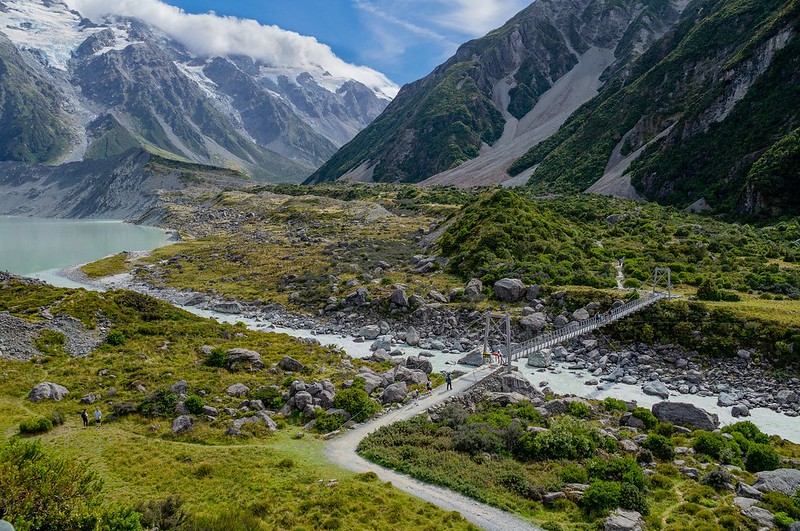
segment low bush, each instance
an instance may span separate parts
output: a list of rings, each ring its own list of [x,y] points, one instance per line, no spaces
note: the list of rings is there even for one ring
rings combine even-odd
[[[338,391],[334,398],[334,408],[346,410],[355,422],[362,422],[370,418],[382,409],[380,404],[370,398],[368,394],[362,389],[351,388]]]
[[[719,459],[723,450],[727,445],[727,440],[721,435],[717,433],[707,432],[703,432],[693,441],[693,449],[697,452],[706,455],[715,459]]]
[[[284,402],[282,392],[277,388],[273,386],[263,386],[265,387],[260,387],[248,394],[248,398],[255,400],[261,400],[263,404],[267,409],[278,410],[283,406]]]
[[[314,429],[321,433],[329,433],[339,429],[344,424],[344,420],[341,415],[327,413],[327,412],[322,411],[316,414]]]
[[[766,506],[772,513],[782,512],[797,520],[800,520],[800,506],[797,505],[792,498],[782,493],[776,492],[768,492],[763,495],[761,499],[762,504]]]
[[[619,506],[621,494],[621,484],[611,481],[593,481],[584,493],[581,503],[584,509],[589,513],[593,515],[602,515]]]
[[[30,434],[39,434],[48,432],[53,429],[53,424],[51,420],[45,417],[41,417],[37,419],[30,419],[22,421],[19,426],[19,430],[21,434],[29,435]]]
[[[119,330],[111,329],[108,333],[106,339],[106,343],[113,346],[122,346],[125,342],[125,337],[123,333]]]
[[[648,478],[649,484],[652,489],[671,489],[673,481],[668,477],[664,475],[655,473]]]
[[[575,401],[569,403],[567,409],[567,413],[575,418],[584,419],[588,418],[591,414],[591,410],[590,406],[582,402]]]
[[[774,514],[774,521],[776,525],[780,528],[785,529],[790,527],[794,523],[795,519],[791,517],[787,514],[783,512],[778,512]]]
[[[586,484],[588,481],[588,474],[586,468],[582,466],[573,464],[568,464],[561,468],[558,473],[559,478],[565,483],[571,483]]]
[[[192,394],[184,400],[184,404],[186,408],[191,414],[198,415],[202,413],[205,404],[202,398],[196,394]]]
[[[227,367],[228,363],[228,356],[225,350],[220,348],[213,348],[208,356],[205,361],[205,365],[212,367],[222,368]]]
[[[700,480],[701,484],[709,486],[717,491],[724,491],[729,489],[734,480],[733,476],[725,470],[717,469],[718,470],[713,470],[705,475]]]
[[[159,388],[141,402],[138,407],[138,412],[144,416],[153,418],[162,417],[168,417],[173,415],[178,398],[169,388]]]
[[[780,458],[775,449],[767,444],[760,444],[756,443],[751,445],[746,455],[745,464],[748,471],[753,473],[763,471],[769,471],[777,469],[780,464]]]
[[[637,454],[636,459],[638,463],[644,463],[642,464],[650,463],[654,461],[654,457],[652,452],[645,448],[641,448]]]
[[[504,449],[505,445],[499,429],[491,425],[484,423],[472,423],[459,427],[453,434],[453,449],[472,454],[483,452],[492,453],[498,453]]]
[[[670,423],[663,423],[659,422],[656,426],[654,430],[656,434],[661,435],[665,437],[671,437],[674,433],[674,425]]]
[[[674,446],[671,441],[662,435],[654,434],[650,434],[641,444],[642,447],[651,451],[656,458],[665,461],[671,461],[675,456]]]
[[[602,402],[602,405],[606,411],[619,411],[624,412],[628,410],[627,404],[624,401],[610,397],[606,397]]]
[[[183,501],[179,496],[172,495],[162,500],[153,500],[145,502],[140,502],[136,505],[136,509],[141,515],[141,523],[147,529],[163,529],[165,530],[178,529],[187,521],[187,515],[183,508]]]
[[[629,510],[636,511],[645,516],[649,514],[649,507],[646,495],[643,489],[637,487],[629,483],[622,483],[620,489],[619,507]]]
[[[658,424],[658,420],[653,414],[650,410],[640,407],[636,407],[632,412],[633,417],[637,418],[643,422],[647,430],[652,430]]]
[[[736,438],[736,433],[741,434],[743,438],[749,441],[761,444],[765,444],[769,443],[769,436],[760,431],[760,430],[756,425],[749,421],[742,421],[723,427],[721,431],[724,433],[731,433]]]
[[[519,456],[523,459],[545,460],[552,459],[575,459],[591,457],[596,453],[599,436],[598,431],[588,424],[567,418],[565,418],[552,424],[549,431],[537,434],[525,433],[520,439],[517,451]]]

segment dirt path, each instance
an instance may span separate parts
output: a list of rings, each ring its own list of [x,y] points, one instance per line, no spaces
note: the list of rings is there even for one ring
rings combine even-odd
[[[360,425],[332,441],[326,450],[326,454],[330,461],[337,465],[359,473],[370,471],[375,472],[382,481],[391,481],[395,487],[436,505],[444,510],[457,511],[465,518],[481,528],[492,531],[523,530],[541,530],[528,522],[512,514],[479,502],[445,488],[421,482],[410,477],[372,463],[361,457],[355,452],[360,441],[369,434],[381,427],[416,416],[432,406],[442,403],[448,398],[468,389],[498,367],[484,366],[453,381],[453,390],[443,391],[444,385],[434,389],[431,396],[413,402],[401,409],[387,414],[373,421]]]

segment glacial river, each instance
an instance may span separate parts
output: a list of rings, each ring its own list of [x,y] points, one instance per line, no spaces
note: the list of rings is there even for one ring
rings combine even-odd
[[[0,217],[0,269],[38,278],[63,287],[80,287],[58,273],[61,269],[124,251],[146,251],[168,244],[167,235],[164,231],[117,222],[30,219]],[[635,400],[641,406],[648,407],[661,399],[643,394],[640,386],[615,383],[588,386],[583,383],[592,378],[586,371],[572,371],[558,365],[544,372],[525,366],[524,361],[517,364],[522,372],[535,386],[544,381],[557,394],[572,394],[586,398],[601,399],[608,396],[626,400]],[[360,358],[370,355],[370,342],[357,342],[351,337],[317,334],[310,330],[280,328],[263,321],[217,313],[192,307],[186,309],[199,315],[229,322],[243,321],[251,329],[284,333],[296,337],[314,337],[324,345],[334,345],[343,349],[352,356]],[[750,419],[764,431],[800,443],[800,418],[791,418],[764,408],[752,409]],[[690,403],[719,415],[722,425],[737,421],[730,416],[730,409],[716,406],[716,397],[702,397],[694,395],[682,395],[672,392],[670,400]],[[468,370],[472,367],[454,365],[460,356],[432,350],[433,356],[430,360],[435,371]],[[399,348],[407,355],[418,355],[421,349],[399,344]]]

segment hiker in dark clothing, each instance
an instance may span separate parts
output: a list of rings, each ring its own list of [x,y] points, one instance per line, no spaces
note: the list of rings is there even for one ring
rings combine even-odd
[[[452,381],[450,373],[447,373],[446,376],[446,390],[452,390]]]
[[[88,427],[89,416],[87,411],[85,408],[80,414],[81,420],[82,418],[84,428]]]

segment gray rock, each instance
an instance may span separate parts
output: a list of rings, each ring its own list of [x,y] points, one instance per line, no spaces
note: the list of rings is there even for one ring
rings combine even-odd
[[[251,389],[242,383],[237,383],[230,386],[226,389],[226,393],[231,396],[236,397],[242,397],[246,395]]]
[[[440,303],[445,304],[449,302],[447,298],[441,293],[435,290],[431,290],[428,294],[428,297],[438,303]]]
[[[233,371],[243,370],[254,371],[259,371],[263,369],[263,362],[259,353],[251,350],[240,348],[236,348],[226,351],[228,358],[228,368]]]
[[[545,494],[542,498],[542,502],[546,505],[552,505],[556,501],[562,499],[566,499],[566,493],[558,491],[560,492],[550,492]]]
[[[392,293],[389,298],[390,302],[394,304],[399,307],[406,308],[410,306],[410,303],[406,291],[402,289],[398,289]]]
[[[302,363],[295,359],[287,355],[278,362],[278,367],[285,371],[295,372],[299,372],[303,371],[304,367]]]
[[[314,405],[317,405],[325,409],[331,408],[333,405],[334,397],[334,393],[324,390],[314,396]]]
[[[617,509],[604,521],[604,531],[642,531],[644,528],[644,521],[641,514],[635,511],[629,511],[621,509]]]
[[[624,451],[632,453],[636,453],[639,449],[635,442],[629,439],[623,439],[620,443],[620,445]]]
[[[788,390],[783,390],[776,393],[775,397],[777,402],[781,404],[792,404],[798,401],[798,395],[794,391]]]
[[[406,383],[401,381],[402,382],[397,382],[390,385],[386,388],[381,396],[381,402],[384,404],[398,403],[404,400],[408,392]]]
[[[576,310],[575,310],[572,315],[573,319],[580,321],[586,320],[590,318],[590,315],[588,311],[584,308],[580,308]]]
[[[532,285],[527,288],[526,294],[526,298],[529,302],[533,302],[539,297],[540,289],[540,285]]]
[[[788,496],[792,496],[800,487],[800,470],[783,468],[772,471],[756,472],[757,481],[754,483],[753,487],[762,492],[780,492]]]
[[[719,396],[716,404],[720,407],[731,407],[735,405],[738,401],[736,397],[732,394],[723,392]]]
[[[271,431],[277,431],[277,425],[273,419],[264,411],[259,411],[253,416],[236,419],[233,423],[233,427],[237,430],[241,430],[244,425],[250,423],[258,423],[264,425]]]
[[[366,325],[361,328],[357,333],[358,336],[361,336],[368,340],[373,340],[377,338],[380,334],[380,328],[376,325]]]
[[[769,528],[774,527],[774,517],[772,513],[766,509],[756,506],[741,510],[741,514],[750,518],[756,521],[758,525]]]
[[[470,301],[474,301],[481,297],[483,288],[482,282],[476,278],[472,278],[467,284],[464,293],[465,297]]]
[[[759,500],[751,498],[741,497],[735,497],[733,501],[733,505],[742,509],[747,509],[757,504]]]
[[[549,368],[552,364],[552,357],[549,351],[541,350],[542,351],[531,352],[528,357],[527,365],[532,367],[543,368]]]
[[[738,482],[736,486],[736,494],[740,497],[751,498],[756,500],[760,500],[763,494],[762,492],[755,488],[755,487],[742,482]]]
[[[404,382],[410,385],[420,385],[425,384],[428,380],[426,373],[421,370],[410,369],[403,366],[399,366],[395,368],[391,379],[395,382]]]
[[[241,305],[237,302],[220,302],[209,306],[210,310],[220,313],[231,314],[242,314],[242,309]]]
[[[373,392],[376,388],[382,387],[383,382],[383,378],[375,374],[371,373],[362,373],[357,375],[357,378],[361,378],[365,380],[364,389],[368,394]]]
[[[219,413],[218,409],[214,407],[206,405],[204,405],[202,409],[202,413],[205,415],[213,417],[218,417]]]
[[[188,383],[184,380],[180,380],[170,386],[170,391],[177,395],[187,395],[189,391],[189,387]]]
[[[420,357],[408,357],[405,362],[405,366],[410,369],[416,370],[420,370],[430,375],[433,371],[433,367],[431,362],[427,359]]]
[[[6,520],[0,519],[0,531],[15,531],[15,530],[11,523],[7,522]]]
[[[735,418],[746,417],[750,416],[750,412],[748,407],[742,404],[738,404],[733,406],[731,411],[731,415]]]
[[[374,361],[379,362],[388,362],[393,359],[391,355],[383,349],[377,349],[371,357]]]
[[[676,402],[660,402],[653,405],[652,410],[653,413],[659,421],[672,423],[677,425],[691,427],[711,431],[719,427],[719,419],[717,415],[709,413],[691,404]]]
[[[520,326],[527,331],[532,332],[539,332],[546,327],[547,321],[546,315],[540,312],[536,312],[522,318],[519,322]]]
[[[642,390],[645,394],[653,396],[657,396],[663,399],[667,399],[669,396],[669,391],[667,387],[662,383],[657,381],[649,381],[642,386]]]
[[[388,352],[392,350],[392,336],[388,335],[382,335],[377,338],[372,344],[369,348],[373,351],[380,349],[382,349]]]
[[[562,315],[559,315],[554,318],[553,322],[553,326],[557,328],[562,328],[568,324],[569,320],[566,316]]]
[[[483,355],[481,351],[476,349],[470,352],[466,355],[462,357],[458,360],[458,363],[461,364],[473,366],[482,366],[484,362]]]
[[[523,375],[518,372],[512,372],[510,373],[506,373],[501,376],[501,391],[504,393],[515,393],[520,394],[530,399],[540,397],[542,396],[541,392],[536,389]]]
[[[420,335],[418,331],[411,325],[406,331],[405,337],[407,338],[405,340],[408,345],[413,346],[418,346],[420,341]]]
[[[526,296],[527,288],[521,280],[510,278],[505,278],[495,282],[493,289],[496,298],[504,302],[517,302]]]
[[[89,393],[85,395],[80,399],[80,404],[86,405],[90,405],[95,403],[98,400],[102,397],[93,393]]]
[[[43,382],[36,385],[29,393],[27,397],[30,401],[35,402],[46,400],[60,401],[70,394],[69,390],[63,386],[50,382]]]
[[[305,391],[297,393],[294,397],[294,407],[298,410],[303,412],[308,405],[313,405],[314,400],[311,394]]]
[[[188,415],[181,415],[173,420],[172,425],[172,432],[176,434],[188,431],[192,429],[194,424],[194,418]]]

